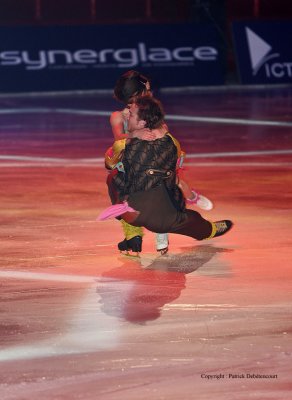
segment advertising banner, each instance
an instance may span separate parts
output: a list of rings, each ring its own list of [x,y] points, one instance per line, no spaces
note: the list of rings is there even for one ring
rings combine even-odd
[[[236,54],[238,68],[240,76],[241,82],[245,84],[273,84],[292,83],[292,22],[283,21],[279,22],[237,22],[233,24],[233,31]]]
[[[218,44],[219,40],[217,30],[209,24],[177,24],[173,25],[124,25],[25,27],[0,27],[0,82],[1,92],[18,92],[80,90],[112,89],[118,77],[124,72],[131,69],[135,69],[149,76],[161,87],[191,86],[198,85],[219,85],[224,83],[223,58]]]

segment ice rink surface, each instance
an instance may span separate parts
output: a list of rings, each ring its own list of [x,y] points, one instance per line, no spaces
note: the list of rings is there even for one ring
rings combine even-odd
[[[169,255],[159,256],[155,249],[154,233],[145,231],[141,257],[119,255],[117,244],[124,237],[119,221],[96,222],[96,216],[109,204],[103,155],[112,142],[109,120],[110,112],[119,108],[109,94],[28,95],[0,97],[1,243],[0,292],[0,386],[1,400],[194,400],[290,400],[292,395],[292,234],[292,86],[279,88],[208,90],[157,94],[164,104],[169,129],[179,140],[187,153],[185,175],[190,184],[212,200],[215,206],[212,211],[201,211],[203,216],[213,221],[226,218],[234,220],[234,227],[226,236],[202,242],[178,235],[170,235]]]

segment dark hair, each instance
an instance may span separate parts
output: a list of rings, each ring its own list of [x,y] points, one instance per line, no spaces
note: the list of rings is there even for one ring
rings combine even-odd
[[[143,120],[146,122],[145,127],[151,129],[155,129],[161,127],[164,121],[164,117],[165,115],[162,106],[161,102],[153,97],[148,95],[139,96],[135,101],[138,108],[138,116],[139,120]]]
[[[117,81],[114,90],[114,98],[123,103],[128,104],[132,99],[135,96],[143,94],[146,90],[146,83],[150,80],[138,72],[133,70],[130,70],[123,74]]]

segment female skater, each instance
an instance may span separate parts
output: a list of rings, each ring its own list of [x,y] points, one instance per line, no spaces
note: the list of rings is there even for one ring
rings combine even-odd
[[[126,106],[122,111],[115,111],[111,114],[110,121],[115,142],[111,148],[107,151],[105,156],[107,169],[111,169],[118,164],[128,136],[128,127],[129,105],[140,95],[151,94],[151,89],[149,79],[136,71],[128,71],[119,78],[114,89],[114,97]],[[133,251],[141,251],[142,239],[143,233],[142,228],[133,226],[122,220],[122,223],[125,236],[124,240],[118,244],[119,250],[124,251],[132,250]],[[190,189],[186,182],[181,179],[179,184],[183,190],[189,204],[195,204],[202,209],[209,210],[213,208],[212,202],[204,196],[200,194],[194,189]],[[156,250],[166,254],[168,248],[168,236],[166,233],[156,234]],[[154,140],[151,131],[145,132],[140,138],[147,140]],[[181,169],[185,153],[181,151],[178,163],[178,168]],[[137,135],[141,134],[137,131]]]

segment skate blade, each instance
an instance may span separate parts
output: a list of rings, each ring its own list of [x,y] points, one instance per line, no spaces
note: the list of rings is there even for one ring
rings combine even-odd
[[[161,255],[166,255],[167,254],[169,249],[167,248],[159,250]]]
[[[127,257],[134,258],[140,258],[140,253],[138,252],[131,252],[131,253],[128,251],[120,251],[120,254]]]
[[[169,248],[167,247],[160,249],[156,249],[157,252],[160,252],[161,255],[164,255],[168,253]]]

